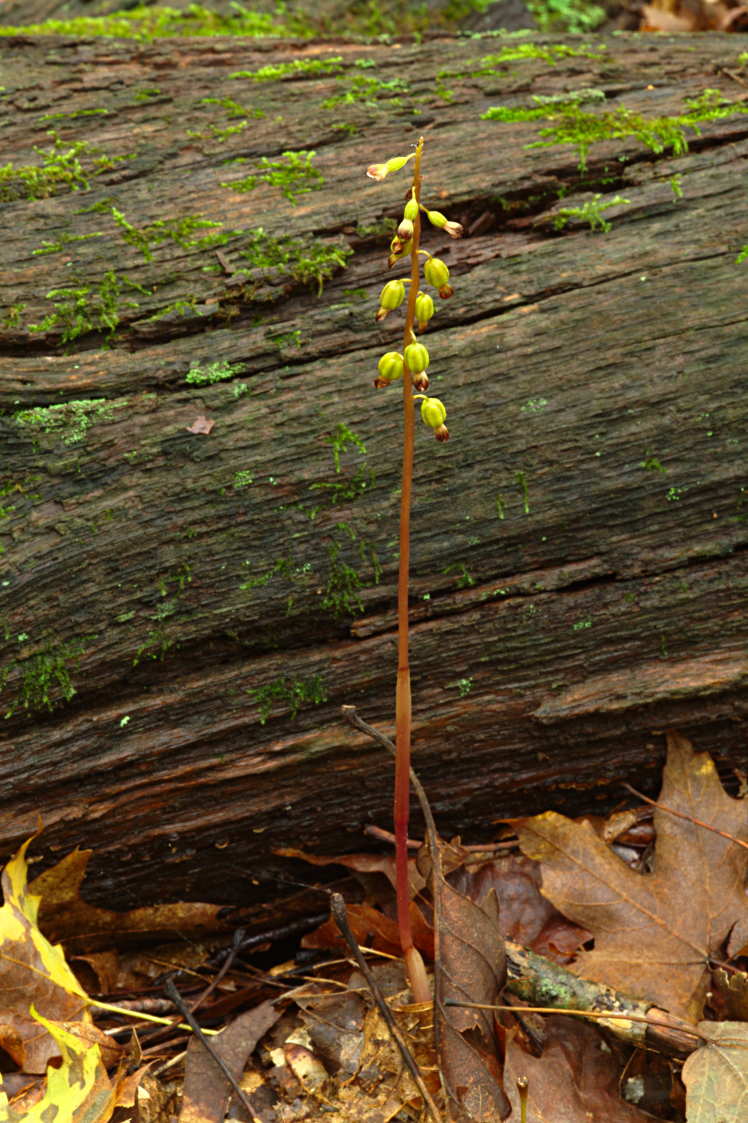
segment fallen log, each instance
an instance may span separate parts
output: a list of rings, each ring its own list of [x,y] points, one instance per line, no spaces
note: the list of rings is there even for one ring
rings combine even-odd
[[[441,305],[428,333],[434,389],[447,403],[452,441],[440,447],[420,433],[413,535],[414,762],[443,832],[483,838],[499,818],[553,807],[571,813],[609,806],[622,797],[621,780],[656,786],[663,751],[659,730],[675,725],[729,769],[745,768],[746,648],[745,317],[742,300],[748,81],[736,37],[448,38],[386,44],[177,39],[149,42],[28,36],[0,38],[6,86],[0,111],[10,162],[0,180],[4,226],[0,342],[2,713],[0,848],[7,855],[43,821],[39,856],[92,844],[91,896],[126,903],[189,897],[231,902],[276,894],[290,867],[272,852],[283,844],[332,853],[360,844],[363,824],[389,822],[390,762],[338,717],[344,703],[387,732],[393,726],[398,398],[371,388],[378,355],[397,344],[397,320],[373,323],[391,222],[401,208],[404,182],[366,183],[363,170],[426,135],[425,192],[468,231],[459,244],[433,233],[427,245],[449,263],[456,295]]]

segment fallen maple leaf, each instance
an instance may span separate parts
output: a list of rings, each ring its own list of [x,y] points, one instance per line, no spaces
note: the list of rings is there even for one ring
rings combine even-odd
[[[687,1123],[743,1123],[748,1117],[748,1024],[737,1022],[700,1022],[697,1028],[702,1035],[708,1039],[707,1043],[689,1056],[682,1069],[682,1077],[687,1089]]]
[[[59,1055],[59,1048],[54,1038],[40,1028],[39,1018],[31,1015],[32,1004],[48,1018],[58,1022],[91,1021],[86,1011],[88,998],[66,961],[61,947],[50,943],[39,930],[37,923],[40,897],[28,892],[26,854],[30,839],[8,863],[2,874],[4,904],[0,910],[0,992],[3,996],[0,1014],[0,1044],[24,1072],[43,1073],[51,1057]]]
[[[132,1104],[138,1082],[143,1070],[128,1077],[118,1073],[111,1082],[104,1065],[99,1046],[86,1040],[85,1031],[91,1027],[83,1025],[77,1033],[75,1025],[65,1027],[38,1014],[32,1007],[31,1014],[55,1044],[54,1054],[61,1056],[59,1067],[50,1066],[47,1070],[46,1085],[41,1096],[35,1087],[29,1095],[9,1104],[0,1080],[0,1120],[5,1123],[107,1123],[117,1106]]]
[[[621,1099],[618,1093],[620,1069],[610,1050],[596,1029],[569,1018],[551,1016],[544,1021],[545,1035],[542,1057],[536,1057],[526,1052],[514,1038],[507,1043],[504,1078],[513,1111],[512,1119],[520,1119],[519,1095],[517,1089],[517,1078],[525,1078],[528,1082],[527,1105],[527,1123],[590,1123],[594,1121],[609,1123],[651,1123],[653,1117]]]
[[[687,1020],[697,1021],[701,1016],[709,978],[709,957],[718,956],[734,925],[746,917],[745,879],[748,851],[737,843],[658,807],[654,814],[656,837],[654,873],[641,875],[624,864],[586,822],[577,823],[552,812],[529,819],[518,829],[521,850],[542,863],[543,893],[570,919],[590,930],[595,938],[594,951],[582,951],[570,968],[575,973],[649,1001]],[[748,839],[748,803],[726,795],[709,755],[693,753],[690,742],[676,734],[668,734],[668,756],[659,803],[680,813],[699,819],[741,840]]]
[[[122,913],[89,905],[79,894],[92,851],[76,849],[36,878],[28,889],[41,897],[37,921],[49,939],[65,942],[68,954],[95,951],[115,945],[121,946],[136,936],[140,942],[155,935],[174,934],[199,938],[207,933],[226,931],[230,925],[220,920],[222,906],[195,902],[177,903],[140,907]]]

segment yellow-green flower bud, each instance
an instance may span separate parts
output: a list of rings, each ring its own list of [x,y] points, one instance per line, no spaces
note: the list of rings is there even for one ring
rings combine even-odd
[[[419,291],[416,298],[415,305],[415,314],[419,330],[424,331],[433,315],[435,310],[433,299],[429,294]]]
[[[381,292],[379,302],[379,308],[376,315],[377,322],[383,320],[388,315],[390,311],[396,309],[403,302],[405,295],[405,288],[402,280],[393,280],[386,283]]]
[[[426,370],[429,364],[429,355],[425,346],[421,342],[410,343],[405,349],[404,354],[404,359],[410,373],[416,375]]]
[[[450,237],[457,238],[461,237],[463,232],[463,228],[461,224],[447,219],[445,215],[440,212],[427,210],[426,214],[428,219],[431,224],[444,230]]]
[[[423,421],[433,429],[436,429],[442,425],[446,418],[446,408],[440,399],[427,397],[421,401],[421,416]]]
[[[440,399],[425,397],[421,403],[421,415],[422,419],[434,432],[436,439],[442,442],[449,440],[449,432],[444,422],[446,418],[446,408]]]
[[[404,210],[403,217],[411,221],[414,221],[418,215],[419,211],[419,206],[414,197],[411,197],[405,205]]]
[[[370,165],[367,169],[367,176],[376,180],[383,180],[388,174],[400,170],[416,153],[412,153],[408,156],[392,158],[384,163],[374,164]]]
[[[386,353],[381,356],[378,362],[379,377],[375,381],[374,385],[379,388],[387,386],[391,381],[402,378],[404,362],[403,355],[398,352],[392,351]]]
[[[446,264],[440,259],[432,256],[428,258],[424,266],[424,276],[426,281],[435,288],[438,289],[448,285],[449,275],[449,270]]]

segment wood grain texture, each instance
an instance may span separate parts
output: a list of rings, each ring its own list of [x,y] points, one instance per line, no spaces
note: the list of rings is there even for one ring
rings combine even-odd
[[[501,39],[432,39],[421,45],[180,39],[146,44],[112,40],[0,39],[6,92],[0,104],[5,149],[17,165],[40,163],[36,149],[87,142],[78,155],[89,185],[39,198],[6,200],[0,277],[1,617],[4,635],[0,786],[0,848],[7,854],[44,819],[40,852],[94,844],[93,889],[100,897],[140,903],[146,895],[243,901],[251,876],[261,897],[288,866],[271,853],[282,844],[336,852],[360,844],[363,823],[389,821],[390,763],[337,716],[343,702],[391,732],[394,695],[394,601],[399,398],[371,388],[378,354],[398,344],[397,318],[373,324],[388,238],[371,230],[398,212],[406,182],[367,183],[362,170],[426,135],[425,191],[471,235],[449,245],[435,230],[426,244],[449,263],[456,290],[428,329],[433,391],[446,401],[452,441],[440,446],[419,432],[413,547],[413,648],[415,763],[443,831],[483,837],[498,817],[554,807],[571,812],[619,799],[621,778],[656,782],[664,750],[656,731],[673,724],[725,763],[745,766],[746,656],[745,267],[734,262],[745,237],[748,115],[704,122],[685,155],[655,154],[631,138],[593,146],[583,175],[573,146],[530,147],[543,123],[481,121],[485,108],[591,87],[646,117],[678,114],[707,87],[741,104],[746,91],[729,73],[740,43],[732,36],[566,41],[588,54],[485,64],[507,44]],[[280,267],[235,276],[253,229],[275,237],[313,238],[357,252],[319,291]],[[119,280],[115,334],[96,326],[63,343],[59,325],[32,331],[55,307],[50,290],[86,288],[95,296],[111,271]],[[224,187],[290,150],[311,150],[324,182],[291,202],[270,182],[243,193]],[[220,247],[153,242],[149,261],[110,208],[138,230],[199,215],[236,232]],[[606,214],[614,228],[603,236],[576,222],[557,233],[551,224],[560,191],[567,207],[600,193],[630,200]],[[279,61],[340,57],[334,73],[260,82],[230,76]],[[408,89],[324,108],[360,76],[407,80]],[[82,425],[71,405],[57,428],[19,423],[19,411],[98,398]],[[184,381],[193,364],[235,363],[234,377],[204,387]],[[344,447],[336,473],[331,440],[343,424],[363,442]],[[208,99],[230,98],[256,116],[238,115]],[[208,436],[187,431],[200,415],[215,422]]]

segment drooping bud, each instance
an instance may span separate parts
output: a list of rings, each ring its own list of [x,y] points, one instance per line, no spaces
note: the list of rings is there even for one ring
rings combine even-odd
[[[398,352],[392,351],[386,353],[381,356],[378,362],[379,377],[374,382],[375,387],[380,388],[386,387],[393,381],[402,377],[404,362],[403,355]]]
[[[377,323],[384,320],[390,311],[394,310],[403,302],[405,295],[405,288],[402,280],[393,280],[386,283],[380,294],[379,303],[379,307],[376,316]]]
[[[416,298],[415,307],[415,314],[419,330],[424,331],[433,315],[435,310],[433,299],[429,294],[419,291]]]
[[[404,354],[404,359],[411,374],[418,375],[427,369],[429,362],[429,355],[425,346],[419,342],[410,343],[405,349]]]
[[[403,218],[400,223],[397,229],[397,237],[404,242],[408,241],[413,237],[414,227],[413,221],[408,218]]]
[[[447,284],[440,287],[438,291],[439,295],[441,299],[446,299],[450,297],[455,293],[453,287]]]
[[[421,403],[421,416],[424,423],[431,427],[437,440],[441,441],[445,441],[449,439],[449,434],[447,428],[444,424],[446,417],[446,408],[440,399],[426,397]]]
[[[430,380],[428,376],[424,371],[419,374],[413,376],[412,383],[415,389],[420,392],[425,392],[428,388]]]
[[[444,230],[451,238],[458,238],[462,236],[463,232],[463,228],[461,224],[447,219],[443,213],[436,211],[426,211],[427,217],[431,224]]]
[[[449,270],[446,264],[440,259],[432,256],[427,259],[424,268],[424,276],[426,281],[435,288],[439,290],[448,285],[449,277]]]
[[[446,418],[446,409],[442,401],[437,398],[425,397],[421,403],[421,416],[423,421],[432,428],[436,429],[443,424]]]
[[[416,154],[413,153],[407,156],[392,158],[384,163],[373,164],[368,167],[366,173],[368,177],[379,181],[383,180],[388,174],[399,170]]]
[[[403,217],[413,222],[418,215],[419,211],[419,206],[415,198],[412,196],[405,205],[404,210]]]

